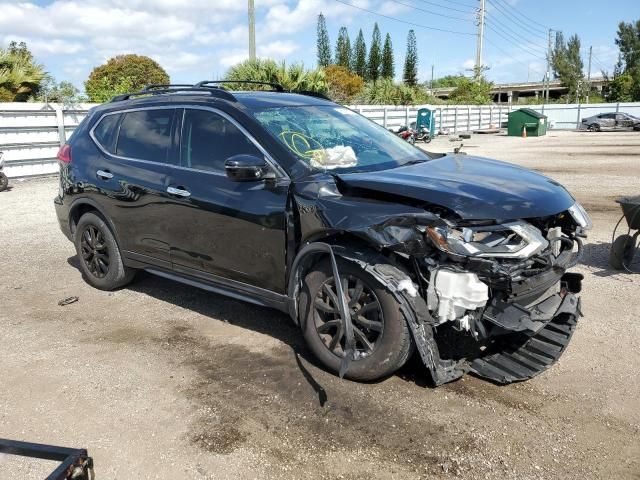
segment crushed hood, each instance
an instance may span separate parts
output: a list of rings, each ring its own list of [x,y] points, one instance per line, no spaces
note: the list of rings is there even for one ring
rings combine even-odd
[[[557,214],[569,208],[575,201],[565,188],[555,181],[538,173],[504,162],[466,155],[446,155],[440,158],[418,164],[375,172],[342,174],[338,176],[346,185],[357,190],[366,190],[369,195],[375,197],[375,192],[396,195],[416,201],[438,205],[452,210],[463,219],[472,220],[532,218]]]

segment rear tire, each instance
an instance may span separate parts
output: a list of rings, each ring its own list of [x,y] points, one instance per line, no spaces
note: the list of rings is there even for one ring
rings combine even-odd
[[[0,192],[5,191],[8,187],[8,179],[6,175],[4,173],[0,172]]]
[[[110,291],[121,287],[131,282],[135,275],[136,271],[124,265],[120,251],[114,236],[105,221],[97,214],[90,212],[83,215],[78,222],[75,231],[74,242],[83,278],[92,286],[98,289]]]
[[[368,273],[350,262],[339,262],[338,267],[343,285],[347,283],[349,305],[352,316],[352,324],[356,329],[356,350],[361,357],[351,363],[345,377],[356,381],[370,381],[389,376],[405,364],[412,351],[412,341],[409,329],[395,298]],[[332,269],[328,261],[323,261],[316,265],[313,271],[307,274],[299,303],[303,326],[304,337],[308,346],[322,364],[335,373],[339,371],[344,353],[344,338],[335,302],[327,291],[331,290],[335,296],[335,286]],[[357,316],[356,311],[364,312]],[[319,301],[321,308],[316,307]]]

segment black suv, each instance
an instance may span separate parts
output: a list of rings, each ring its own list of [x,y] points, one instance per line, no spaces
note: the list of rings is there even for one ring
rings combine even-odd
[[[75,245],[84,277],[93,287],[109,290],[127,285],[139,269],[205,289],[287,312],[301,329],[310,349],[327,368],[353,379],[370,380],[393,374],[417,348],[436,385],[456,379],[469,371],[501,384],[530,378],[555,363],[567,345],[580,314],[581,275],[566,271],[576,264],[590,220],[584,210],[561,185],[544,176],[510,164],[459,154],[429,154],[407,143],[352,110],[313,95],[288,93],[276,84],[273,91],[230,92],[217,82],[202,82],[193,86],[152,86],[140,92],[120,96],[92,110],[60,151],[60,192],[54,203],[62,231]]]

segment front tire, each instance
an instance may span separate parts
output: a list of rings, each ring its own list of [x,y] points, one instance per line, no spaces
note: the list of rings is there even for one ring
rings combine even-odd
[[[617,237],[611,247],[610,256],[610,263],[615,270],[625,270],[629,269],[633,261],[636,248],[635,243],[636,237],[627,234]]]
[[[78,222],[75,231],[74,241],[83,277],[90,285],[98,289],[110,291],[121,287],[131,282],[135,274],[135,270],[125,266],[116,240],[106,222],[97,214],[89,212],[83,215]]]
[[[352,362],[345,376],[350,379],[360,381],[370,381],[389,376],[402,367],[409,357],[412,350],[411,334],[396,299],[368,273],[356,265],[349,262],[339,262],[338,267],[343,287],[346,291],[356,343],[356,351],[359,358]],[[308,346],[322,364],[332,371],[338,373],[344,354],[345,340],[337,304],[337,294],[332,270],[329,261],[320,262],[306,277],[304,288],[300,295],[300,311],[302,316],[304,337]]]
[[[5,191],[8,187],[8,178],[4,173],[0,172],[0,192]]]

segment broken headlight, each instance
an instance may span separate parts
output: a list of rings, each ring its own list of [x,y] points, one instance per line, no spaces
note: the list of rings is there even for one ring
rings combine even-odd
[[[584,230],[590,230],[593,226],[592,222],[589,216],[585,210],[580,203],[576,202],[567,210],[578,226],[580,226]]]
[[[521,221],[492,226],[464,227],[427,227],[426,233],[436,247],[443,251],[454,254],[466,256],[512,258],[517,259],[525,259],[545,249],[549,243],[538,229],[529,223]]]

